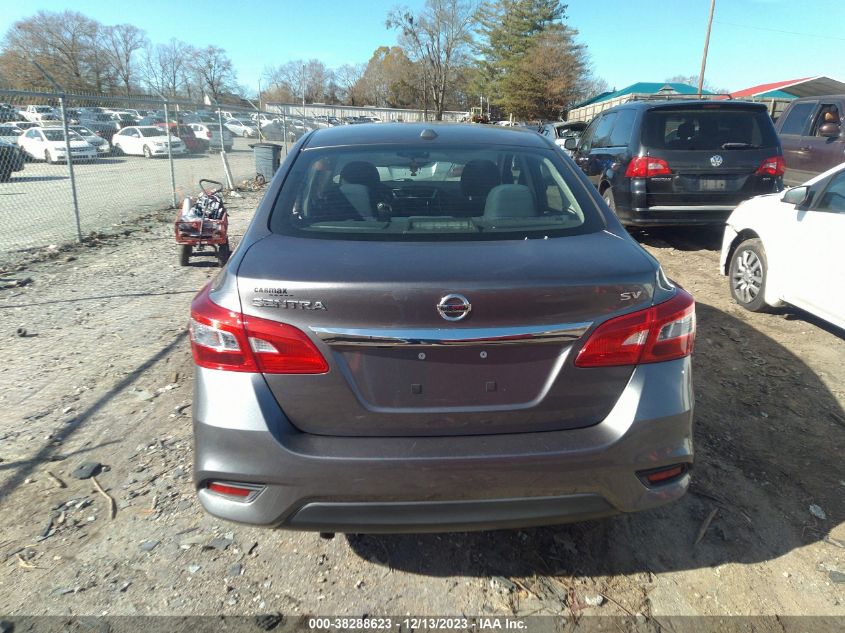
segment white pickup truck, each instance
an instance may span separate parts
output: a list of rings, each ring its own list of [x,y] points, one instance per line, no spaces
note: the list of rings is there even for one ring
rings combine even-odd
[[[27,120],[33,122],[37,122],[51,120],[59,120],[60,118],[53,107],[45,105],[29,105],[21,111],[22,116]]]

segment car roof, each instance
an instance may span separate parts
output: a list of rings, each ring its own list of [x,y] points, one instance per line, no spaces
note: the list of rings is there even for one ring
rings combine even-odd
[[[647,110],[656,109],[671,109],[681,107],[701,107],[704,105],[717,105],[721,108],[728,109],[754,109],[767,111],[767,105],[763,103],[746,101],[723,99],[724,100],[702,99],[685,99],[683,100],[630,101],[604,111],[599,114],[606,112],[627,109]]]
[[[416,144],[421,146],[451,144],[495,144],[548,149],[548,141],[533,132],[527,133],[527,128],[515,129],[477,124],[443,123],[425,122],[427,123],[377,123],[338,127],[321,128],[310,134],[303,148],[332,147],[351,145]],[[437,136],[430,140],[421,140],[421,134],[427,130],[433,131]]]

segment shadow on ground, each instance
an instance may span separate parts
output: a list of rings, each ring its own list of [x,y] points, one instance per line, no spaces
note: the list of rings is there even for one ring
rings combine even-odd
[[[475,533],[412,535],[349,535],[350,547],[361,556],[395,569],[433,576],[530,576],[536,574],[596,575],[693,569],[728,563],[752,563],[772,559],[827,536],[830,530],[845,521],[845,496],[836,473],[841,473],[841,447],[845,445],[845,412],[817,375],[795,354],[746,323],[711,306],[698,303],[699,332],[694,362],[696,393],[695,465],[691,490],[681,501],[657,510],[578,524],[532,529]],[[718,512],[698,545],[693,545],[704,521],[714,508]],[[822,508],[828,518],[822,521],[808,512],[812,503]]]

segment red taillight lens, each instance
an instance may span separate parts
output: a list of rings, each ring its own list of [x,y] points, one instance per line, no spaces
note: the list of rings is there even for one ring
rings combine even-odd
[[[575,362],[577,367],[599,367],[632,365],[665,361],[685,357],[692,353],[695,335],[695,306],[693,298],[681,288],[677,288],[676,294],[667,301],[643,310],[611,319],[598,327],[580,350]]]
[[[667,162],[663,159],[644,156],[638,156],[631,159],[626,169],[625,177],[638,178],[643,178],[662,175],[671,175],[672,173]]]
[[[207,131],[206,134],[207,138],[210,139],[212,138],[212,135],[210,131]]]
[[[783,176],[785,172],[785,159],[781,156],[776,156],[765,159],[756,170],[756,175]]]
[[[688,464],[679,464],[676,465],[654,470],[638,472],[638,474],[643,481],[650,485],[655,485],[669,482],[670,480],[674,480],[685,474],[688,470]]]
[[[317,348],[303,332],[292,326],[235,312],[219,306],[210,299],[207,286],[194,297],[191,308],[190,334],[193,356],[197,365],[205,368],[231,371],[280,374],[319,374],[328,372],[328,364]]]
[[[219,494],[237,497],[247,497],[251,494],[252,490],[249,488],[242,487],[215,482],[211,482],[207,486],[208,489]]]

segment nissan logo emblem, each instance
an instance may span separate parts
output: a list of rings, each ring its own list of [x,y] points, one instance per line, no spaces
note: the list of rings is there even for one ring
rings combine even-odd
[[[718,167],[722,165],[723,161],[723,157],[720,155],[714,155],[710,158],[710,162],[713,167]]]
[[[458,321],[464,319],[470,312],[472,307],[467,298],[459,294],[450,294],[441,298],[436,308],[441,317],[448,321]]]

